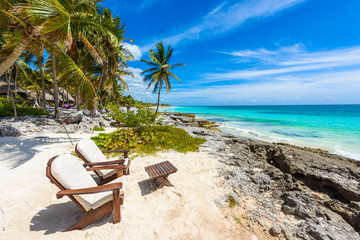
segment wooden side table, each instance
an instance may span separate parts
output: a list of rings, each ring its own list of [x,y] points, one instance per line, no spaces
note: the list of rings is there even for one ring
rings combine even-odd
[[[148,174],[150,179],[156,181],[156,179],[158,179],[162,182],[161,183],[158,187],[158,189],[162,188],[164,185],[169,186],[175,186],[171,184],[168,179],[167,179],[170,174],[177,172],[178,169],[171,163],[169,161],[165,161],[160,163],[155,164],[145,167],[145,170]]]

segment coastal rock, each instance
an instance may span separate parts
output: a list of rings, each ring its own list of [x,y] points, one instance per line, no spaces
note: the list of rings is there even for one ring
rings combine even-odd
[[[276,236],[280,235],[282,230],[281,229],[279,225],[275,223],[276,224],[273,224],[269,230],[269,232],[272,236]]]
[[[161,115],[162,120],[163,118],[163,123],[167,125],[172,124],[177,125],[175,126],[180,126],[184,127],[189,126],[197,128],[199,127],[221,132],[222,131],[216,127],[220,126],[215,122],[210,121],[208,120],[200,119],[196,119],[194,114],[187,114],[175,112],[170,113],[164,112]]]
[[[3,137],[9,137],[7,136],[15,137],[21,135],[20,131],[17,129],[11,126],[1,125],[0,128],[0,136]]]
[[[249,228],[255,230],[259,224],[272,235],[282,239],[321,239],[325,240],[334,239],[359,239],[360,205],[359,197],[360,191],[360,162],[329,153],[325,150],[294,146],[287,144],[277,144],[241,137],[237,137],[227,134],[210,130],[199,126],[203,123],[177,113],[164,113],[163,117],[166,124],[173,124],[186,130],[190,135],[205,138],[206,142],[200,146],[199,150],[212,155],[224,164],[220,171],[220,175],[225,179],[226,186],[231,189],[228,193],[237,194],[240,206],[244,208],[248,204],[252,207],[244,212]],[[223,206],[227,199],[223,197],[215,200],[218,206]]]
[[[49,133],[65,133],[65,130],[60,120],[56,120],[51,118],[51,116],[22,116],[24,117],[19,117],[15,120],[14,118],[0,118],[0,126],[10,126],[15,129],[21,134],[34,133],[40,132]],[[107,127],[111,126],[111,122],[104,119],[101,115],[96,118],[93,118],[83,115],[83,111],[80,111],[64,116],[62,120],[69,119],[63,122],[67,122],[66,127],[69,133],[79,132],[92,132],[95,125]],[[8,128],[3,131],[3,136],[10,136],[8,135],[16,136],[17,132],[12,129]],[[108,119],[112,120],[111,118]]]
[[[102,119],[102,121],[101,119],[99,123],[101,124],[98,124],[102,127],[111,127],[111,126],[110,122],[105,120],[106,119]]]
[[[63,117],[63,122],[67,124],[78,123],[80,122],[83,117],[84,116],[82,111],[78,111],[76,112],[75,112],[68,114]]]
[[[321,213],[317,207],[315,201],[314,197],[310,194],[306,192],[294,191],[296,192],[286,192],[282,197],[284,201],[283,205],[282,206],[282,211],[287,214],[292,214],[296,216],[304,219],[313,218],[324,215],[324,213]]]

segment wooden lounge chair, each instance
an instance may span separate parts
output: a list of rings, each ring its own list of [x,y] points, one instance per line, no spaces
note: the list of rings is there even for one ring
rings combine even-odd
[[[122,175],[130,175],[130,169],[129,169],[131,161],[128,157],[128,152],[131,150],[119,150],[101,151],[97,146],[94,141],[88,139],[84,139],[79,141],[76,145],[75,150],[76,154],[85,162],[84,167],[92,167],[97,175],[99,176],[100,180],[100,184],[104,184],[113,180]],[[117,160],[113,161],[108,160],[103,153],[123,153],[124,159]],[[121,174],[119,168],[115,170],[116,169],[101,169],[99,170],[95,168],[98,165],[105,165],[108,164],[113,164],[111,165],[118,164],[123,167]]]
[[[84,168],[81,162],[74,155],[64,154],[64,155],[56,156],[50,159],[47,164],[46,175],[60,190],[56,195],[58,199],[64,196],[68,196],[84,213],[83,217],[79,222],[67,229],[69,231],[83,228],[109,213],[114,212],[114,224],[120,222],[121,218],[121,206],[124,201],[124,193],[126,181],[126,175],[118,178],[108,184],[98,186],[87,170],[93,170]],[[120,165],[107,165],[106,168],[112,167],[116,169]]]

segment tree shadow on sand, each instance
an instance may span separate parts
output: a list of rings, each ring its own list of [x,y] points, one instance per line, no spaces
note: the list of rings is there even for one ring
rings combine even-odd
[[[15,168],[25,163],[34,157],[35,154],[40,152],[34,148],[43,145],[50,145],[56,143],[64,143],[69,142],[69,139],[64,137],[58,137],[54,138],[46,137],[40,137],[26,138],[26,139],[19,137],[7,137],[5,138],[0,138],[0,150],[2,153],[0,157],[0,162],[8,164],[10,169]],[[79,140],[72,138],[72,141],[75,142]]]
[[[30,225],[30,231],[45,231],[44,235],[49,235],[58,232],[64,232],[70,227],[77,223],[82,217],[83,213],[79,207],[75,205],[71,200],[69,202],[50,205],[37,213],[32,219]],[[84,228],[85,229],[90,228],[96,226],[100,226],[112,221],[112,214],[108,214],[103,217],[99,219],[95,222]]]

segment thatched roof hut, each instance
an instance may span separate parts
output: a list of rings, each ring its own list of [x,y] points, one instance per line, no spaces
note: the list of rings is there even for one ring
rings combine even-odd
[[[75,99],[63,88],[59,88],[59,101],[65,102],[70,103],[68,102],[74,103]],[[29,99],[33,99],[37,97],[37,96],[36,92],[32,91],[28,91],[18,86],[17,85],[16,92],[24,98]],[[4,78],[0,78],[0,95],[7,95],[8,91],[8,84],[5,80]],[[45,97],[46,101],[54,101],[54,91],[52,90],[45,90]],[[15,85],[13,81],[10,81],[10,91],[14,92],[15,90]],[[40,97],[42,93],[40,91]]]
[[[59,99],[61,99],[61,101],[68,102],[75,102],[75,100],[65,89],[60,87],[59,90]]]
[[[8,84],[5,80],[1,79],[0,80],[0,95],[7,95],[8,91]],[[14,82],[10,82],[10,91],[14,92],[15,90],[15,86]],[[22,88],[18,86],[17,87],[17,93],[26,93],[26,91]]]

